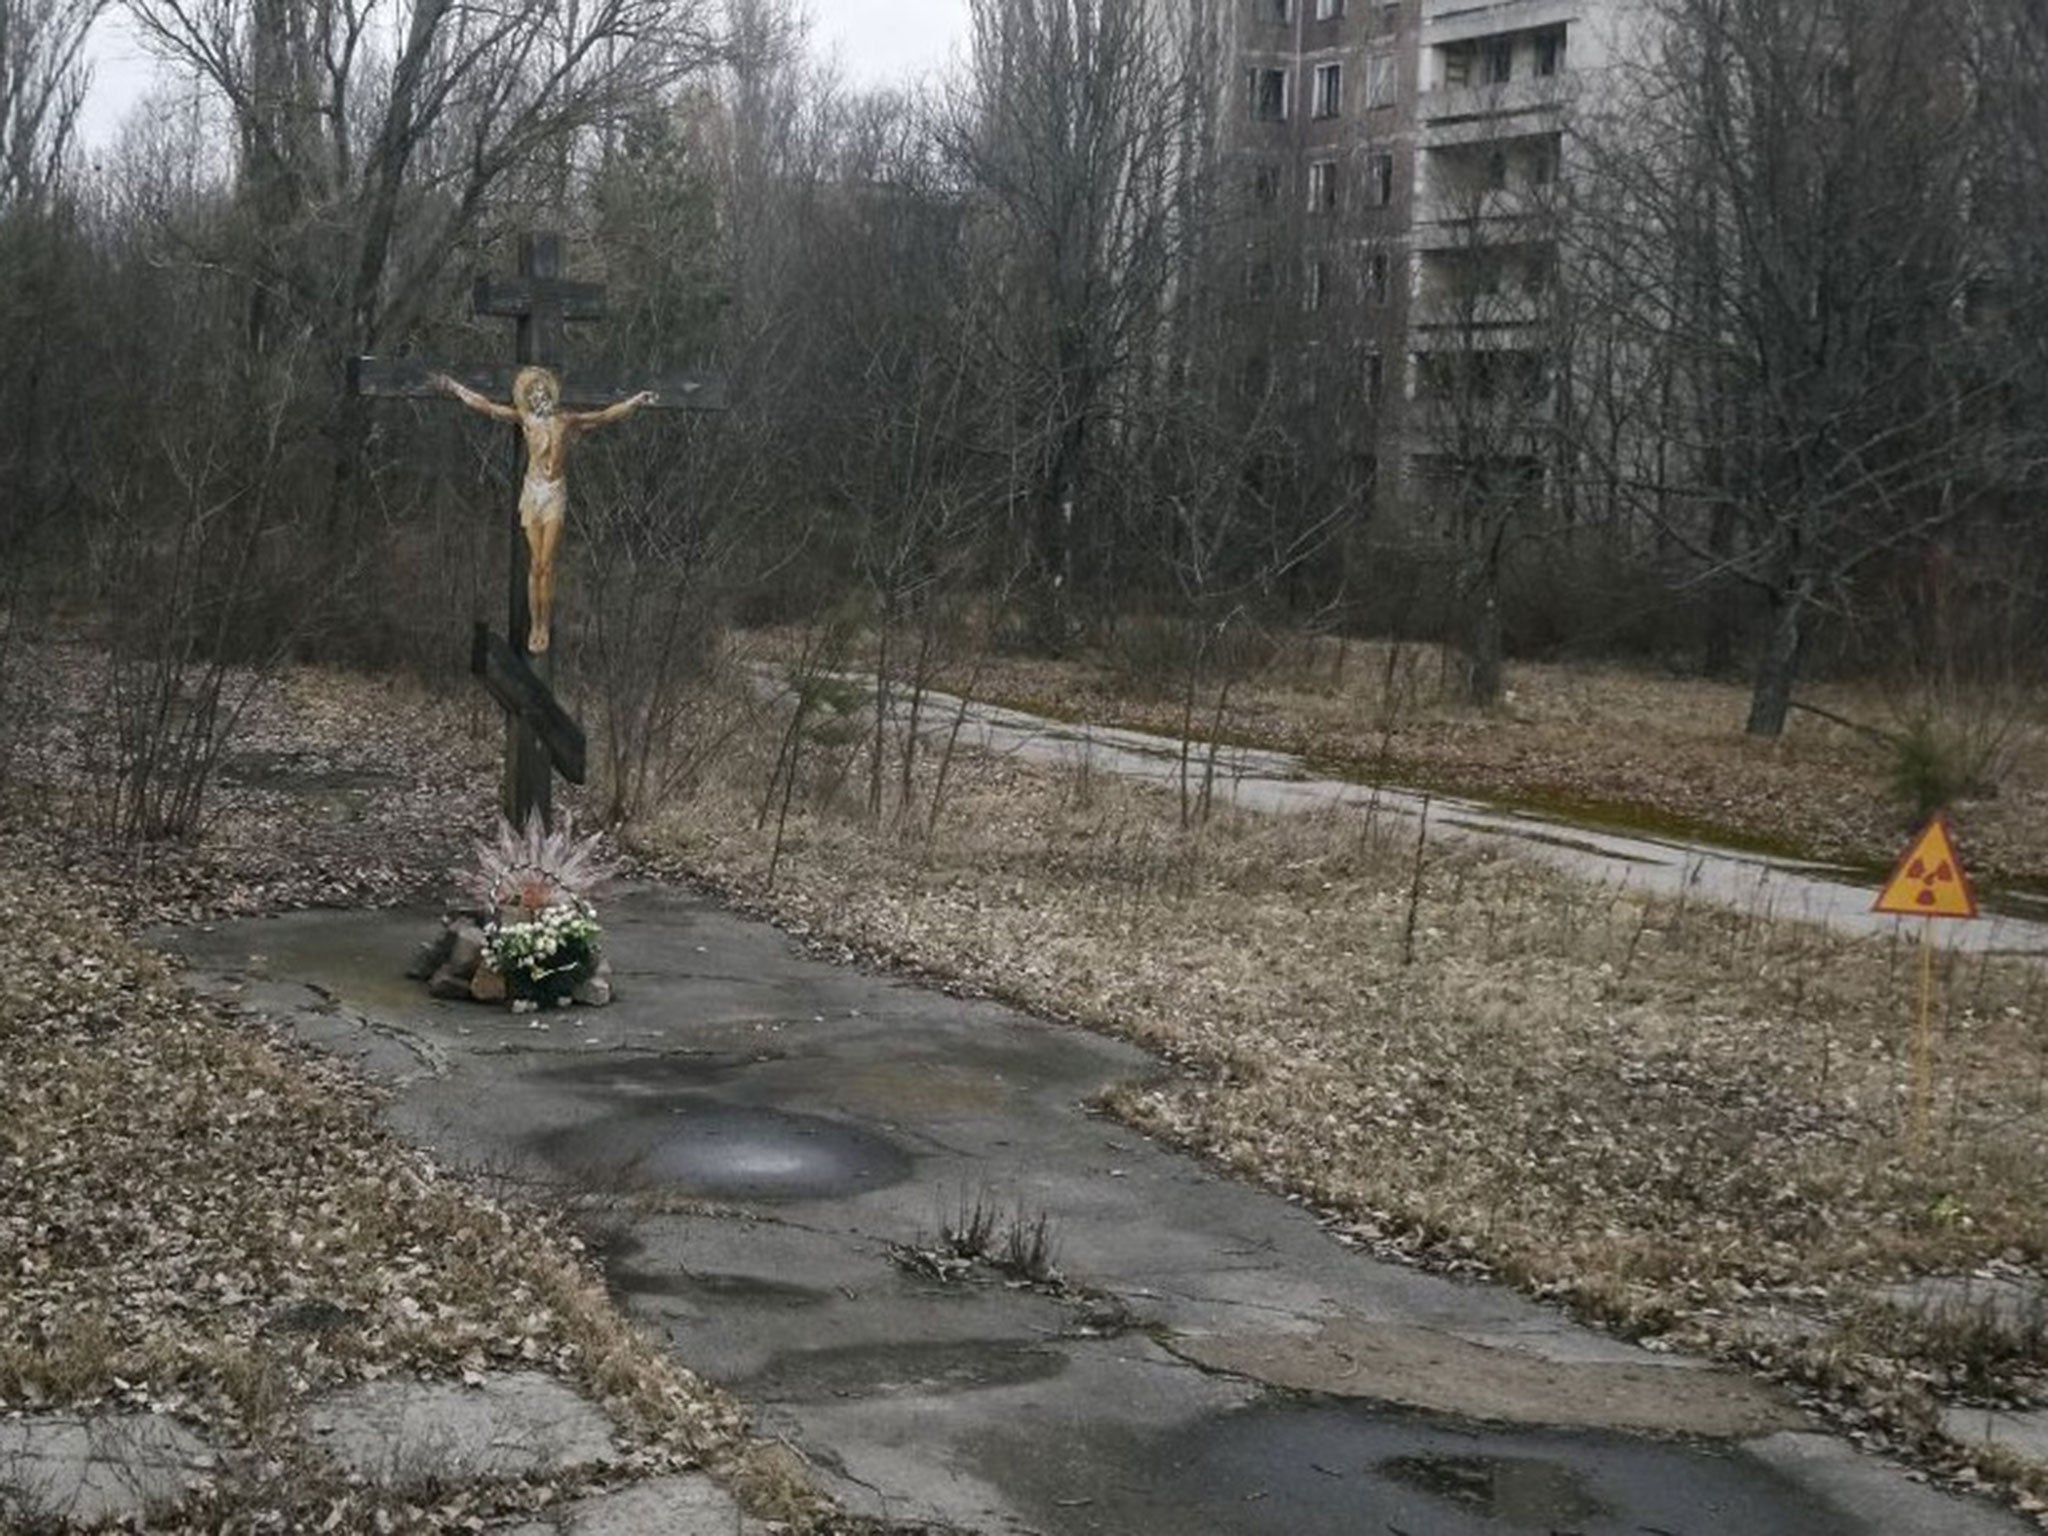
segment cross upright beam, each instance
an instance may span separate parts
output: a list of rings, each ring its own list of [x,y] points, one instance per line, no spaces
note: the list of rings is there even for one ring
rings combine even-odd
[[[471,301],[475,314],[516,319],[515,359],[520,365],[533,364],[558,369],[563,361],[566,341],[564,327],[573,306],[576,319],[602,319],[605,295],[600,285],[572,282],[561,277],[561,237],[555,232],[532,232],[519,237],[518,274],[514,282],[495,287],[488,279],[476,285]]]
[[[564,353],[568,300],[578,298],[586,312],[602,313],[602,290],[590,285],[575,285],[582,294],[565,293],[561,270],[561,239],[554,232],[532,232],[520,236],[517,262],[523,302],[507,302],[502,308],[486,309],[482,303],[490,297],[481,283],[472,298],[475,312],[508,315],[516,319],[515,364],[560,368]],[[507,739],[501,800],[509,820],[521,828],[537,813],[543,823],[552,825],[552,773],[545,740],[528,714],[514,711],[507,714]],[[525,650],[530,621],[527,547],[516,505],[510,513],[508,576],[508,636],[513,654],[526,662],[543,690],[552,693],[552,650],[536,655]],[[524,445],[519,427],[511,427],[512,477],[517,484]]]
[[[651,389],[657,399],[631,402],[634,409],[716,411],[725,407],[723,381],[701,373],[683,372],[630,380],[610,370],[564,368],[567,322],[599,320],[604,315],[604,287],[562,276],[562,238],[554,232],[533,232],[520,237],[516,275],[478,278],[471,293],[473,314],[516,321],[513,365],[486,369],[438,366],[417,358],[353,358],[348,365],[350,388],[359,395],[386,398],[439,398],[434,376],[444,374],[490,402],[511,401],[519,367],[547,367],[560,383],[559,405],[585,410],[613,406]],[[507,711],[507,742],[501,801],[506,815],[520,827],[535,813],[550,822],[552,807],[551,764],[574,782],[582,782],[583,732],[557,703],[552,692],[552,649],[529,652],[528,544],[516,503],[511,513],[507,603],[510,629],[506,641],[480,632],[473,647],[472,668]],[[513,426],[513,482],[519,485],[525,444],[519,426]]]

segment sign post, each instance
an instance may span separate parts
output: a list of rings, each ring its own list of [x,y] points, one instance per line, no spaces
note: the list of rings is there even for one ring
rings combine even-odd
[[[1933,928],[1935,918],[1974,919],[1978,914],[1977,902],[1945,815],[1937,812],[1916,835],[1873,905],[1873,912],[1923,917],[1920,943],[1918,1016],[1915,1037],[1915,1084],[1911,1145],[1916,1157],[1926,1150],[1933,1092],[1933,1044],[1931,1019],[1933,988]]]

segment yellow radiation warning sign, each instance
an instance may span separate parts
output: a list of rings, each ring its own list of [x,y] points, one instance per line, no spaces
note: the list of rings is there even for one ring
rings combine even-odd
[[[1873,912],[1912,916],[1973,918],[1978,915],[1977,903],[1968,876],[1956,852],[1954,840],[1945,816],[1937,814],[1920,830],[1876,900]]]

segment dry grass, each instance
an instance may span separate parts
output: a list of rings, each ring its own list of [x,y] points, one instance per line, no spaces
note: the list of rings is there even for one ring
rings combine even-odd
[[[1872,1302],[1877,1288],[1910,1275],[1993,1269],[2036,1278],[2048,1254],[2048,994],[2041,968],[2009,960],[1943,957],[1934,1133],[1925,1156],[1910,1155],[1912,946],[1842,939],[1800,925],[1588,887],[1485,847],[1427,848],[1409,952],[1413,827],[1377,828],[1355,814],[1276,818],[1227,814],[1186,835],[1168,794],[1014,762],[957,764],[936,838],[872,832],[844,789],[849,777],[821,752],[811,809],[790,819],[772,887],[753,795],[766,765],[735,762],[736,788],[704,794],[654,831],[684,861],[790,921],[905,967],[938,974],[1141,1041],[1181,1067],[1165,1081],[1119,1090],[1111,1106],[1129,1121],[1328,1209],[1351,1239],[1503,1277],[1658,1343],[1739,1358],[1800,1382],[1866,1432],[1959,1464],[1960,1452],[1925,1438],[1936,1402],[1959,1392],[2026,1403],[2040,1390],[2039,1342],[1917,1318]]]
[[[398,1374],[449,1378],[501,1368],[562,1374],[611,1412],[625,1451],[611,1478],[708,1465],[734,1484],[752,1513],[791,1531],[856,1529],[823,1503],[778,1448],[747,1440],[743,1412],[620,1314],[567,1222],[548,1210],[494,1200],[376,1128],[376,1095],[341,1068],[194,994],[161,958],[127,937],[137,925],[327,902],[381,904],[436,889],[488,812],[496,743],[464,730],[465,714],[404,685],[299,671],[262,695],[229,749],[216,819],[201,843],[127,853],[93,844],[74,813],[91,788],[65,770],[79,717],[52,711],[14,762],[0,807],[0,931],[10,935],[0,978],[0,1411],[160,1409],[201,1427],[228,1455],[215,1487],[150,1530],[472,1530],[487,1516],[535,1509],[576,1489],[574,1479],[471,1483],[387,1492],[348,1479],[302,1440],[298,1418],[311,1396],[331,1387]],[[54,649],[40,674],[90,698],[92,658]]]
[[[533,1210],[513,1212],[453,1181],[373,1127],[369,1095],[347,1075],[192,996],[155,956],[134,946],[79,901],[76,887],[19,869],[0,889],[0,928],[13,936],[0,1015],[0,1409],[153,1407],[205,1424],[222,1444],[294,1460],[295,1415],[312,1392],[397,1373],[445,1376],[503,1368],[552,1370],[578,1382],[622,1424],[637,1468],[733,1463],[745,1449],[738,1407],[682,1370],[617,1315],[570,1233]],[[295,1511],[344,1512],[343,1529],[375,1526],[375,1496],[308,1474],[289,1492]],[[193,1517],[203,1528],[239,1528],[267,1518],[244,1487],[227,1486]],[[492,1499],[457,1488],[435,1517],[491,1507]]]
[[[1294,639],[1232,685],[1221,720],[1226,739],[1302,752],[1325,763],[1419,787],[1515,799],[1551,809],[1585,812],[1652,830],[1729,833],[1821,857],[1874,866],[1890,863],[1913,816],[1894,788],[1895,747],[1812,714],[1796,713],[1780,741],[1755,741],[1742,734],[1749,698],[1743,686],[1598,664],[1514,664],[1502,706],[1483,712],[1459,701],[1456,658],[1434,646]],[[1872,684],[1810,685],[1801,696],[1838,715],[1896,738],[1923,720],[1964,759],[1973,791],[1954,808],[1967,854],[1982,874],[2048,883],[2048,700],[1986,693],[1931,696],[1919,689]],[[979,664],[976,695],[1071,718],[1179,733],[1183,701],[1171,670],[1115,653],[1066,663],[1009,658]],[[1196,719],[1206,727],[1216,687],[1210,678]]]
[[[1483,849],[1428,848],[1412,910],[1413,843],[1355,817],[1221,817],[1186,835],[1170,798],[1076,773],[959,761],[929,837],[925,802],[867,821],[863,732],[816,725],[770,886],[776,818],[761,821],[779,732],[742,734],[698,796],[642,829],[648,843],[800,927],[1149,1044],[1179,1070],[1116,1097],[1124,1117],[1328,1208],[1341,1237],[1453,1268],[1494,1271],[1666,1345],[1726,1354],[1790,1378],[1870,1438],[1909,1445],[1953,1471],[1964,1454],[1927,1436],[1933,1408],[1947,1397],[2032,1402],[2041,1390],[2041,1341],[1970,1319],[1918,1319],[1875,1302],[1874,1289],[1906,1275],[1987,1268],[2031,1279],[2048,1257],[2048,1001],[2040,970],[2002,961],[1945,961],[1934,1146],[1908,1156],[1910,950],[1588,888]],[[386,1370],[538,1357],[615,1399],[651,1445],[742,1454],[760,1508],[803,1497],[772,1453],[736,1451],[728,1412],[616,1317],[566,1236],[454,1187],[368,1127],[361,1091],[195,1001],[81,904],[76,884],[27,878],[0,897],[6,932],[34,934],[0,1004],[0,1403],[158,1401],[255,1436],[312,1385]],[[461,846],[495,743],[462,741],[461,713],[358,679],[299,676],[252,719],[253,744],[399,772],[310,827],[299,788],[241,785],[207,846],[106,891],[128,916],[258,909],[294,900],[388,900],[418,885],[385,851]],[[1504,717],[1469,716],[1416,685],[1400,709],[1472,762],[1520,764],[1536,783],[1586,741],[1642,766],[1629,785],[1697,784],[1722,756],[1756,769],[1738,793],[1803,809],[1834,792],[1869,817],[1868,773],[1802,725],[1784,747],[1757,750],[1699,722],[1733,705],[1626,678],[1632,703],[1591,673],[1521,674]],[[1300,745],[1312,728],[1375,751],[1371,688],[1302,681],[1257,697],[1227,727]],[[349,1339],[265,1327],[293,1300],[333,1299],[359,1319]],[[1075,702],[1057,675],[999,676],[1001,691]],[[2039,1492],[2038,1472],[1985,1459],[1983,1476]],[[1622,782],[1602,757],[1583,781]]]

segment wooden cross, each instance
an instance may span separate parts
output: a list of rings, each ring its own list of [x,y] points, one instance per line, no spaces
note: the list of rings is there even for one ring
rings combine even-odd
[[[446,367],[417,358],[354,358],[348,368],[353,392],[379,398],[444,398],[431,382],[436,373],[444,373],[494,401],[511,400],[514,376],[522,366],[538,365],[554,371],[562,382],[561,406],[602,408],[649,388],[659,397],[648,409],[714,411],[725,408],[722,381],[696,372],[628,382],[602,370],[564,369],[564,323],[600,319],[605,311],[603,286],[562,277],[560,235],[542,232],[521,236],[517,276],[478,279],[472,294],[473,313],[516,320],[515,356],[510,366],[480,370]],[[507,640],[491,634],[483,622],[474,627],[471,668],[507,712],[507,744],[501,804],[512,824],[523,827],[534,813],[552,822],[552,770],[579,785],[585,776],[585,739],[579,724],[557,703],[551,688],[553,649],[534,655],[526,650],[529,621],[526,545],[516,504],[511,509]],[[516,425],[512,430],[515,455],[524,452]]]

